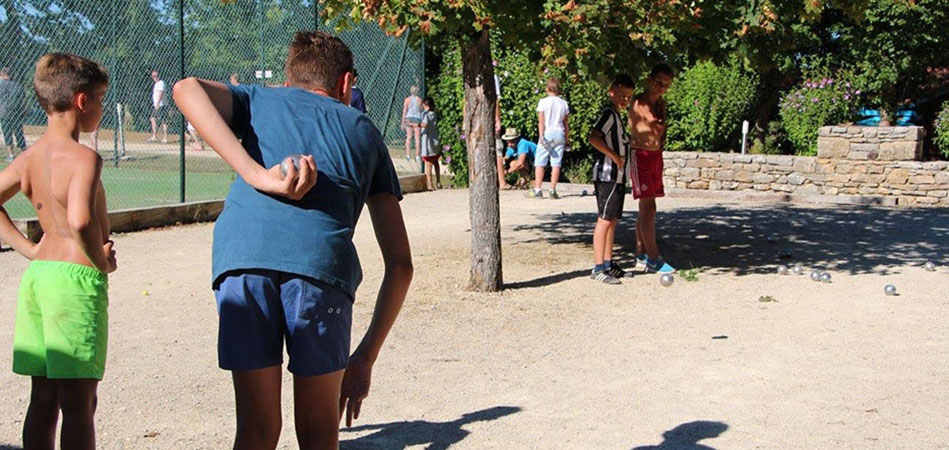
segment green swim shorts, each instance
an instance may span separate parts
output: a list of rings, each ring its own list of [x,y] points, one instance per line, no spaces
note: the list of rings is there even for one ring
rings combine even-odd
[[[21,375],[46,377],[52,379],[102,379],[105,367],[108,329],[108,277],[94,268],[73,263],[50,261],[32,261],[22,278],[16,312],[14,342],[13,371]]]

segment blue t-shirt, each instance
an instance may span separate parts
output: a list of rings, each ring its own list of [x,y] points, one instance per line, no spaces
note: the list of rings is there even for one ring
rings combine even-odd
[[[399,181],[379,131],[365,115],[353,108],[341,104],[338,100],[296,88],[269,88],[242,85],[230,87],[233,100],[232,128],[251,158],[268,168],[280,163],[286,156],[296,153],[313,155],[318,173],[317,183],[301,200],[295,201],[258,192],[238,176],[232,185],[223,210],[215,225],[212,258],[214,285],[228,271],[247,269],[269,269],[310,277],[337,287],[352,296],[362,279],[362,271],[352,239],[354,229],[367,198],[378,193],[389,193],[401,199]]]
[[[528,154],[528,159],[533,160],[536,154],[537,144],[521,137],[516,147],[516,155],[515,153],[515,149],[508,147],[505,154],[506,158],[510,158],[524,154]]]
[[[359,110],[363,113],[366,113],[366,109],[363,92],[357,87],[353,87],[352,89],[350,105],[351,106]]]

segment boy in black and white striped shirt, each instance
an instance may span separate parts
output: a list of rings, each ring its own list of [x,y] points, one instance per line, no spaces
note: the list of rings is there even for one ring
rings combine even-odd
[[[620,279],[628,274],[611,260],[616,225],[622,214],[625,193],[626,175],[625,167],[628,153],[628,137],[625,127],[625,122],[619,112],[627,108],[633,94],[634,82],[629,75],[623,74],[615,77],[608,90],[610,105],[604,108],[589,137],[589,142],[596,150],[593,172],[594,188],[598,211],[598,216],[594,232],[594,267],[591,274],[591,279],[608,284],[620,284]]]

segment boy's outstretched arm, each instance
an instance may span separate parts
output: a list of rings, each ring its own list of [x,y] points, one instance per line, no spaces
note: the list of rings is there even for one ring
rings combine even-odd
[[[189,77],[175,84],[173,90],[173,98],[184,115],[192,124],[200,136],[249,184],[260,191],[283,196],[296,200],[301,198],[316,184],[316,168],[312,156],[301,157],[301,166],[298,171],[294,165],[289,165],[287,176],[283,178],[278,164],[268,170],[261,166],[245,151],[237,137],[231,129],[233,106],[233,99],[230,89],[224,84],[212,81]]]
[[[346,416],[346,427],[351,426],[352,420],[358,417],[363,399],[368,395],[370,384],[372,367],[377,358],[381,348],[398,315],[403,303],[413,275],[413,266],[410,248],[398,199],[394,195],[387,193],[379,193],[369,198],[367,202],[377,241],[380,245],[385,267],[385,274],[377,298],[371,322],[365,335],[351,357],[343,379],[340,400],[340,419],[345,408]]]
[[[0,172],[0,240],[8,244],[16,251],[29,259],[34,259],[36,250],[39,248],[19,231],[13,223],[8,214],[2,205],[11,199],[20,189],[20,178],[19,171],[21,170],[22,158],[17,158],[10,165]]]

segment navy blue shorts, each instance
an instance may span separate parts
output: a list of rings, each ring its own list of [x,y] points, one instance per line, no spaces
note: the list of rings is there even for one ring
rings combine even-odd
[[[289,360],[289,371],[298,376],[322,375],[346,368],[349,356],[352,319],[352,298],[344,291],[312,278],[271,270],[245,270],[226,273],[215,289],[219,318],[218,352],[220,368],[228,370],[252,370],[283,364],[283,343],[286,339]]]

